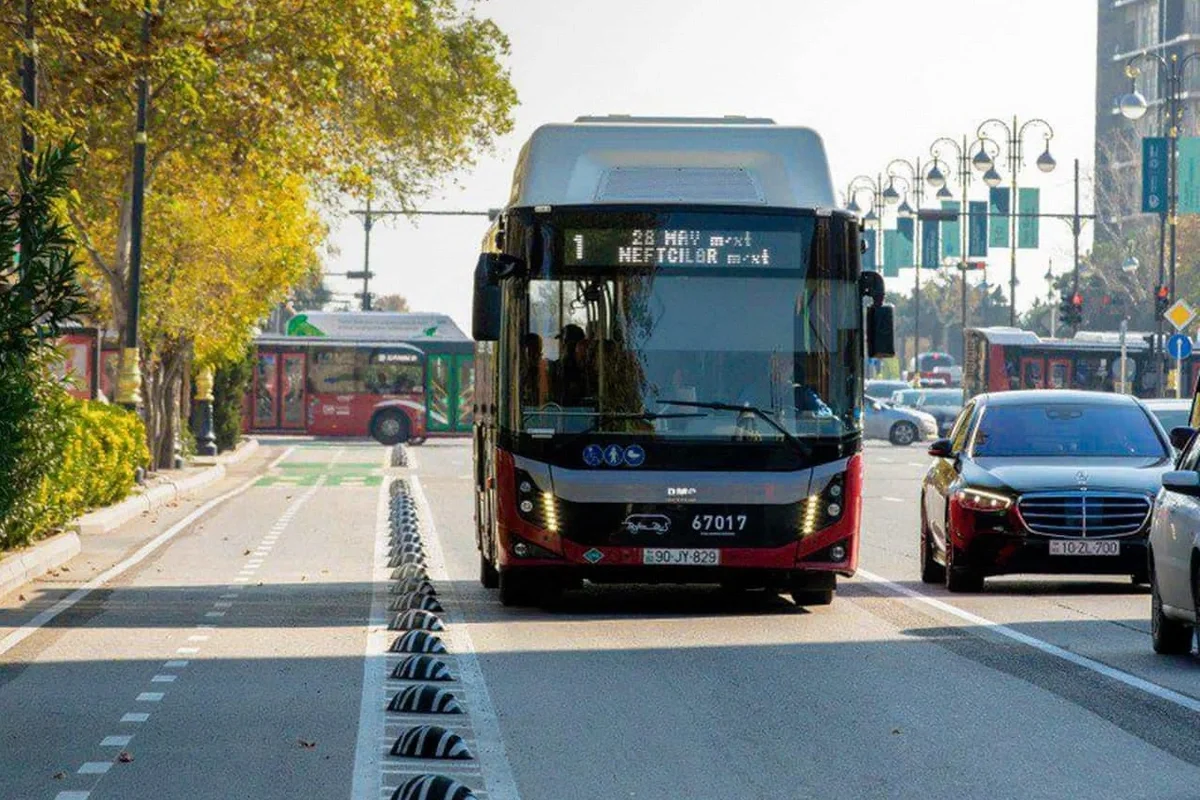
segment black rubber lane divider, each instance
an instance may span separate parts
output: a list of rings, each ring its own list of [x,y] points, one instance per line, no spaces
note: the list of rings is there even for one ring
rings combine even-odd
[[[389,594],[393,595],[409,594],[411,590],[407,588],[411,582],[423,583],[428,581],[424,566],[415,564],[405,564],[396,569],[396,573],[405,568],[415,568],[420,571],[415,572],[411,569],[399,577],[393,577],[394,582],[389,589]]]
[[[423,546],[418,542],[398,542],[390,547],[389,555],[415,555],[423,558],[425,554]]]
[[[390,650],[394,652],[436,654],[440,655],[447,654],[447,649],[440,638],[426,631],[420,630],[410,630],[393,641]]]
[[[391,454],[391,467],[406,467],[408,463],[406,447],[402,444],[397,444],[393,446]]]
[[[410,564],[404,560],[405,556],[400,554],[389,557],[389,567],[394,568],[400,567],[408,564],[412,569],[410,572],[402,577],[413,577],[426,578],[425,570],[422,565]]]
[[[444,612],[443,607],[437,599],[430,595],[414,592],[411,592],[395,596],[389,605],[389,610],[394,612],[410,610],[421,610],[433,612]]]
[[[446,629],[438,616],[428,611],[418,610],[406,610],[396,615],[389,626],[391,630],[420,630],[440,632]]]
[[[421,545],[421,537],[419,533],[414,531],[401,533],[398,537],[393,537],[394,544],[405,545]]]
[[[476,795],[466,786],[446,776],[425,774],[413,777],[401,784],[391,796],[391,800],[477,800]]]
[[[436,725],[422,725],[407,730],[396,740],[391,749],[391,754],[396,756],[429,759],[470,760],[474,758],[462,738],[458,734]]]
[[[447,665],[439,659],[425,655],[414,655],[408,657],[396,665],[391,675],[392,679],[432,681],[453,681],[454,679]]]
[[[455,696],[447,690],[432,686],[410,686],[394,695],[388,706],[389,711],[401,713],[445,714],[460,714],[464,713]]]
[[[427,578],[406,576],[397,574],[404,568],[402,567],[394,571],[392,576],[392,580],[397,582],[394,594],[420,593],[436,597],[437,591]]]

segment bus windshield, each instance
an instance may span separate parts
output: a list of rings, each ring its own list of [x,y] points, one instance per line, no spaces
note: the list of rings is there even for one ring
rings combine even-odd
[[[565,258],[556,259],[553,276],[530,280],[519,371],[522,430],[547,435],[593,430],[671,438],[759,441],[782,439],[783,431],[746,411],[705,405],[754,407],[795,437],[841,436],[859,429],[858,366],[861,362],[861,310],[855,275],[833,275],[825,237],[816,235],[814,217],[755,215],[751,231],[740,215],[673,213],[654,228],[596,230],[564,234]]]

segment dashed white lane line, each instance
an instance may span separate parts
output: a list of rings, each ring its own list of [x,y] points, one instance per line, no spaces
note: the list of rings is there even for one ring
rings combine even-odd
[[[211,612],[206,612],[205,617],[210,618],[220,618],[225,616],[227,612],[221,611],[209,611]]]
[[[161,702],[161,701],[165,695],[163,692],[142,692],[137,695],[136,700],[139,702]]]
[[[867,571],[859,569],[857,575],[870,582],[879,584],[894,592],[927,605],[999,635],[1111,679],[1130,687],[1194,712],[1200,712],[1200,699],[1179,693],[1131,674],[1025,634],[1006,625],[1000,624]]]
[[[136,712],[131,712],[123,715],[120,721],[124,723],[142,723],[147,722],[150,716],[148,713]]]
[[[133,555],[86,582],[66,597],[42,612],[0,641],[0,656],[10,650],[86,597],[93,591],[138,564],[214,508],[228,500],[247,491],[256,484],[260,476],[256,475],[235,488],[203,504],[136,551]],[[268,469],[274,468],[295,450],[294,445],[286,450],[268,465]]]
[[[236,591],[231,593],[227,593],[220,595],[220,598],[225,599],[237,599],[240,595]]]
[[[151,682],[154,683],[172,683],[176,681],[178,676],[174,675],[160,674],[152,677]]]
[[[188,642],[203,642],[207,641],[211,638],[206,635],[193,635],[188,637]]]
[[[461,682],[471,707],[471,717],[488,800],[520,800],[517,785],[506,753],[497,715],[476,656],[469,629],[459,611],[452,611],[445,616],[447,621],[459,628],[457,642],[461,651],[455,653]],[[443,593],[452,609],[460,607],[456,600],[453,582],[448,575],[439,537],[430,505],[418,477],[414,475],[409,480],[423,534],[422,538],[429,556],[429,576],[447,587]]]
[[[192,647],[181,647],[176,650],[176,653],[180,655],[194,655],[200,652],[198,648]]]
[[[164,668],[169,669],[176,669],[189,667],[190,662],[187,660],[169,660],[164,663]]]
[[[107,773],[112,766],[112,762],[86,762],[78,769],[77,774],[90,774],[94,775]]]
[[[89,791],[64,791],[59,793],[55,796],[55,800],[88,800],[90,793]]]
[[[213,604],[214,609],[228,609],[233,607],[233,602],[229,601],[218,601]]]
[[[895,497],[885,496],[880,499],[889,502],[902,503],[906,502],[904,499]]]
[[[99,745],[102,747],[127,747],[133,737],[129,735],[111,735],[104,738]]]

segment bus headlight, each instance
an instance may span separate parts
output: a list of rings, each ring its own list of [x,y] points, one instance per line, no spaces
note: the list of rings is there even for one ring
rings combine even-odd
[[[807,536],[836,522],[844,514],[844,473],[838,473],[828,482],[822,491],[807,498],[803,504],[801,524],[801,536]]]

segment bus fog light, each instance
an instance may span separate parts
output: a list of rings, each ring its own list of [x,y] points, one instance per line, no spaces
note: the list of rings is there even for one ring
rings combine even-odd
[[[839,562],[843,561],[846,556],[846,549],[844,545],[838,544],[830,547],[830,557],[832,561]]]
[[[528,481],[522,481],[520,484],[519,489],[522,494],[529,494],[532,490],[532,484]]]
[[[531,513],[534,507],[532,501],[528,500],[522,500],[519,506],[521,511],[525,513]]]
[[[530,553],[530,548],[525,542],[516,542],[512,548],[515,555],[522,558],[527,557]]]
[[[840,505],[836,503],[830,503],[827,508],[827,512],[830,517],[836,517],[840,515],[842,509]]]
[[[842,493],[842,486],[837,483],[833,483],[829,488],[829,495],[834,498],[840,497]]]

